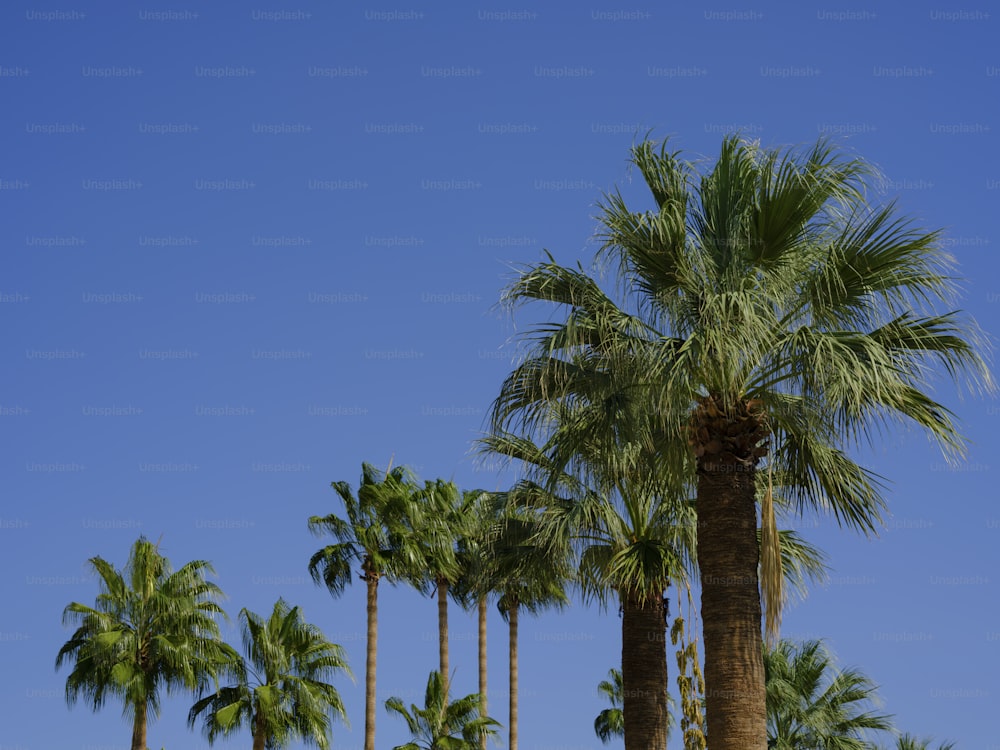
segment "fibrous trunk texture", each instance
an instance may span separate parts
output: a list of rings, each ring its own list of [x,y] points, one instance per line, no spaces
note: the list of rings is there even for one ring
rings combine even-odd
[[[622,613],[622,673],[625,750],[662,750],[666,748],[668,720],[667,697],[666,630],[663,606],[663,591],[659,590],[644,593],[626,592],[621,593]]]
[[[698,523],[697,548],[702,590],[701,596],[705,662],[707,741],[712,750],[767,750],[764,670],[762,653],[761,602],[758,581],[759,547],[757,537],[756,493],[756,463],[766,450],[760,443],[768,436],[753,402],[726,402],[710,396],[704,400],[693,417],[691,442],[698,462],[697,500],[696,505]]]

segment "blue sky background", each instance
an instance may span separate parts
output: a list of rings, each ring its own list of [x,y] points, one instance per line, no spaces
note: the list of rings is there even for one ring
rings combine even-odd
[[[647,197],[627,180],[627,149],[638,134],[668,135],[690,155],[715,155],[722,135],[739,129],[769,145],[807,143],[830,133],[885,170],[888,194],[926,227],[943,227],[966,280],[963,305],[992,334],[998,330],[999,65],[995,16],[985,3],[751,3],[335,4],[302,3],[6,3],[0,14],[0,201],[2,368],[0,375],[0,597],[1,748],[127,748],[130,730],[114,703],[95,716],[84,704],[68,711],[54,657],[69,634],[59,617],[69,601],[92,602],[98,590],[84,563],[97,554],[121,566],[139,533],[157,540],[176,566],[198,557],[213,561],[232,616],[243,606],[265,614],[282,595],[347,649],[358,682],[339,681],[353,727],[335,729],[335,747],[359,750],[363,738],[364,591],[357,585],[336,601],[307,578],[306,560],[323,542],[307,534],[306,517],[340,510],[329,482],[358,480],[361,462],[409,464],[424,478],[451,477],[463,487],[501,488],[509,478],[477,465],[469,450],[515,354],[516,323],[494,306],[515,265],[538,261],[545,247],[562,263],[591,262],[596,200],[618,184],[637,206]],[[921,434],[899,431],[861,457],[891,481],[889,526],[878,540],[864,540],[811,517],[794,523],[832,558],[832,579],[785,615],[786,636],[826,638],[840,660],[871,675],[901,729],[981,750],[999,749],[1000,511],[996,507],[997,402],[958,397],[947,385],[939,393],[958,413],[972,442],[967,463],[950,468]],[[521,750],[581,750],[599,747],[591,722],[603,706],[595,687],[619,657],[618,616],[576,603],[566,612],[523,621],[521,644]],[[380,601],[379,696],[418,700],[436,659],[434,603],[412,592],[385,586]],[[149,733],[150,748],[202,748],[206,741],[184,727],[189,696],[168,699]],[[452,660],[460,693],[476,690],[475,620],[453,610]],[[490,712],[506,723],[505,625],[494,611],[490,624]],[[377,744],[384,749],[406,740],[404,725],[379,709]],[[515,318],[523,331],[542,313]],[[220,747],[247,746],[248,733]]]

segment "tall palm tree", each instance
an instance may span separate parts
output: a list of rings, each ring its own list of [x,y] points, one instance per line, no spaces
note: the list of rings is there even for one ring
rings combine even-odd
[[[489,561],[486,572],[493,590],[498,596],[497,606],[508,625],[508,680],[509,687],[508,750],[517,750],[519,738],[519,621],[522,611],[534,614],[551,607],[563,608],[568,602],[565,587],[571,575],[567,558],[557,551],[538,543],[538,521],[524,508],[519,508],[515,499],[507,495],[507,509],[495,525],[488,542]]]
[[[426,482],[423,491],[415,494],[408,518],[411,533],[423,557],[423,563],[412,578],[412,582],[418,590],[424,591],[429,582],[437,598],[438,622],[439,672],[450,675],[448,615],[448,599],[451,588],[459,579],[462,572],[457,553],[457,542],[465,535],[470,522],[468,505],[475,496],[461,491],[454,482],[439,479]]]
[[[503,510],[503,496],[493,493],[476,490],[467,492],[465,498],[468,520],[468,526],[457,541],[457,554],[461,573],[451,591],[457,602],[467,610],[475,608],[477,614],[478,670],[480,706],[480,715],[488,715],[487,617],[490,598],[496,594],[491,570],[490,542],[498,526]],[[481,738],[480,750],[486,750],[486,736]]]
[[[237,684],[220,688],[196,702],[189,712],[188,723],[193,727],[199,716],[203,716],[203,728],[210,745],[220,736],[227,737],[245,727],[251,730],[254,750],[286,748],[294,739],[299,738],[324,750],[330,747],[331,718],[338,716],[346,721],[346,714],[338,690],[326,680],[342,671],[351,674],[341,646],[328,642],[317,627],[305,622],[298,607],[290,608],[283,599],[278,599],[268,620],[244,608],[239,615],[246,661],[236,670]]]
[[[202,560],[191,561],[175,572],[155,545],[141,536],[132,546],[127,563],[121,572],[98,555],[89,560],[89,565],[99,578],[100,592],[93,607],[74,602],[64,608],[63,623],[77,622],[78,628],[60,650],[55,663],[57,670],[65,661],[73,664],[66,683],[66,701],[72,705],[81,697],[87,699],[97,711],[109,696],[122,700],[124,716],[133,720],[131,750],[146,750],[148,721],[159,715],[161,690],[184,689],[194,691],[204,687],[238,659],[238,653],[221,641],[216,615],[225,616],[218,602],[223,596],[217,585],[206,580],[206,574],[215,573],[210,563]]]
[[[870,733],[893,731],[889,717],[873,712],[872,705],[876,699],[876,685],[857,669],[835,670],[832,658],[820,641],[808,641],[798,644],[782,639],[775,647],[764,650],[766,685],[768,747],[774,750],[876,750],[877,745],[870,737]]]
[[[314,516],[309,519],[309,530],[318,535],[329,533],[336,539],[336,543],[323,547],[311,557],[308,568],[314,582],[325,585],[333,596],[341,595],[352,578],[352,566],[360,565],[360,577],[366,584],[367,635],[366,640],[366,697],[364,750],[375,750],[375,722],[378,610],[378,584],[383,577],[393,583],[408,577],[422,564],[421,554],[408,533],[405,521],[413,503],[413,495],[420,489],[410,471],[404,467],[392,468],[384,474],[368,463],[363,463],[361,480],[356,499],[348,483],[341,481],[333,482],[332,486],[345,506],[346,520],[336,515]]]
[[[881,482],[847,452],[895,422],[913,423],[925,429],[949,456],[961,454],[965,445],[950,411],[929,395],[928,379],[939,373],[989,391],[994,388],[975,323],[956,312],[939,310],[954,299],[950,257],[942,248],[939,233],[921,230],[899,215],[894,204],[872,207],[866,202],[876,175],[870,166],[822,141],[803,151],[763,148],[736,135],[725,138],[716,164],[705,170],[648,141],[633,147],[630,158],[652,195],[651,210],[632,211],[619,192],[606,196],[601,207],[601,259],[616,269],[622,302],[613,301],[582,268],[563,268],[551,259],[524,270],[503,295],[509,304],[540,301],[568,308],[565,323],[545,323],[527,334],[536,341],[534,353],[507,378],[492,411],[494,429],[540,430],[555,403],[571,403],[582,394],[609,402],[604,420],[593,420],[591,432],[641,434],[677,480],[677,494],[695,485],[709,740],[714,750],[762,750],[767,742],[761,623],[761,591],[768,601],[768,632],[776,633],[781,602],[779,559],[771,484],[783,487],[796,509],[828,511],[840,524],[873,534],[884,505]],[[566,440],[552,460],[566,465],[580,448]],[[764,542],[758,546],[757,498]],[[639,401],[645,408],[610,408]]]
[[[439,672],[431,672],[428,679],[423,709],[412,703],[408,710],[400,697],[391,697],[384,703],[387,711],[401,716],[406,722],[413,737],[411,742],[398,746],[392,750],[475,750],[479,747],[481,738],[495,736],[499,722],[479,713],[479,695],[471,694],[456,700],[448,700],[448,685]]]

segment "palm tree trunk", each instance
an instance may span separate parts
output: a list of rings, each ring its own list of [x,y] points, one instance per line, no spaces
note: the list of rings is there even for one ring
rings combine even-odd
[[[698,521],[697,549],[702,591],[701,595],[705,661],[707,740],[712,750],[767,750],[764,670],[763,666],[760,597],[757,574],[759,554],[755,497],[755,472],[754,467],[728,453],[716,453],[699,459],[696,509]]]
[[[486,597],[480,597],[477,604],[478,608],[478,654],[480,709],[480,717],[488,716],[487,693],[487,602]],[[480,738],[480,750],[486,750],[487,738],[484,733]]]
[[[439,639],[439,654],[440,672],[443,680],[446,685],[450,682],[449,659],[448,604],[447,598],[449,587],[447,579],[439,578],[437,582]]]
[[[509,733],[508,750],[517,750],[518,734],[518,604],[515,600],[508,608],[509,638]]]
[[[267,733],[264,725],[263,714],[258,710],[254,720],[253,741],[253,750],[266,750]]]
[[[662,590],[649,592],[644,595],[636,593],[622,593],[622,680],[625,750],[665,750],[668,730],[666,640],[666,629],[662,601]]]
[[[365,712],[365,731],[364,750],[375,750],[376,679],[377,643],[377,623],[378,619],[377,602],[378,585],[379,579],[378,574],[368,571],[366,575],[367,587],[367,622]]]
[[[135,704],[132,739],[131,750],[147,750],[147,706],[145,702],[140,701]]]

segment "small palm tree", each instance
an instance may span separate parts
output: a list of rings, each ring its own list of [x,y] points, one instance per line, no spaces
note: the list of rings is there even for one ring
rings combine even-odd
[[[314,582],[325,585],[334,597],[342,594],[352,579],[352,565],[359,565],[361,578],[367,585],[366,684],[365,733],[364,750],[375,750],[376,668],[377,664],[378,584],[383,577],[392,582],[411,577],[423,562],[420,553],[407,531],[405,520],[412,504],[414,495],[419,489],[411,472],[404,467],[397,467],[384,473],[367,463],[363,463],[361,481],[356,499],[347,481],[332,482],[332,486],[344,504],[347,516],[345,520],[334,514],[309,518],[309,530],[318,535],[329,532],[337,541],[317,551],[310,560],[308,568]]]
[[[234,672],[237,682],[199,700],[189,711],[188,722],[191,727],[203,715],[203,730],[211,745],[219,736],[226,737],[244,728],[249,728],[252,733],[254,750],[285,748],[297,737],[324,750],[330,747],[331,717],[347,718],[339,693],[334,686],[325,681],[338,672],[350,673],[341,646],[328,642],[317,627],[305,622],[298,607],[289,608],[283,599],[278,599],[268,620],[244,608],[239,614],[246,659]]]
[[[611,706],[602,710],[594,720],[594,730],[599,739],[606,744],[615,738],[624,738],[625,732],[624,726],[622,677],[620,669],[612,668],[609,672],[609,679],[601,681],[598,685],[598,691],[610,702]]]
[[[73,662],[66,684],[66,700],[71,705],[82,696],[90,701],[95,711],[101,708],[108,696],[122,700],[124,716],[133,719],[131,750],[146,750],[148,720],[159,715],[161,690],[200,690],[239,659],[238,654],[221,640],[216,616],[226,616],[217,601],[223,597],[221,590],[204,576],[215,571],[207,561],[193,560],[175,572],[155,545],[141,536],[133,545],[123,572],[100,557],[90,558],[89,565],[99,577],[100,590],[94,608],[74,601],[65,608],[63,622],[78,622],[78,628],[60,650],[56,660],[57,669],[65,662]]]
[[[876,743],[866,738],[868,733],[893,731],[889,717],[872,711],[872,705],[876,699],[876,685],[857,669],[836,670],[832,658],[820,641],[808,641],[798,644],[782,639],[773,649],[764,649],[766,683],[768,747],[777,750],[876,750]]]
[[[575,578],[585,597],[605,604],[614,599],[622,614],[623,709],[627,728],[626,748],[665,747],[668,727],[667,702],[666,623],[663,606],[664,593],[673,581],[684,579],[693,554],[693,509],[690,503],[676,502],[656,485],[656,466],[642,464],[652,455],[619,435],[603,438],[596,435],[573,456],[588,483],[557,468],[555,457],[567,435],[574,430],[585,431],[580,413],[605,409],[605,403],[587,403],[584,397],[552,411],[553,434],[542,449],[529,439],[500,431],[480,441],[489,452],[520,460],[529,476],[510,492],[511,504],[532,509],[537,519],[530,542],[554,559],[572,560],[578,568]]]
[[[896,738],[896,743],[893,747],[893,750],[931,750],[932,738],[927,738],[921,739],[908,733],[904,733]],[[937,750],[954,750],[956,744],[952,742],[946,742],[938,745]]]
[[[388,712],[397,714],[404,719],[413,738],[411,742],[398,746],[392,750],[478,750],[482,737],[495,737],[500,723],[479,713],[479,694],[471,694],[456,700],[449,700],[447,682],[441,678],[440,672],[430,672],[425,692],[425,699],[423,709],[412,703],[408,710],[400,697],[391,697],[384,703]]]

